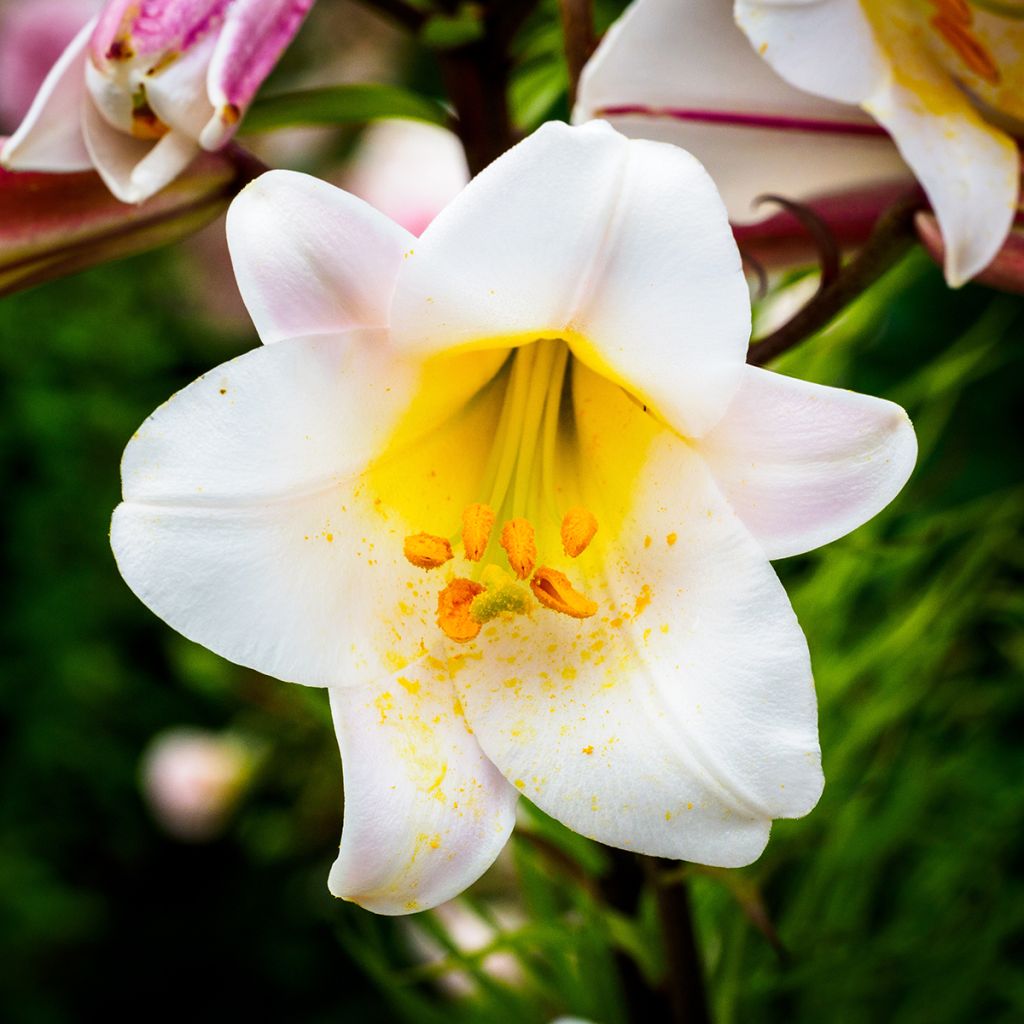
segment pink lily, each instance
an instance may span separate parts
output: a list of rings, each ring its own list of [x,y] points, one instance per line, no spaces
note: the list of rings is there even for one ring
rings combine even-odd
[[[181,174],[202,149],[214,152],[228,143],[257,90],[297,31],[314,0],[110,0],[98,17],[84,26],[51,70],[22,124],[0,152],[0,164],[11,170],[65,172],[95,169],[113,194],[124,203],[137,203],[148,199]]]

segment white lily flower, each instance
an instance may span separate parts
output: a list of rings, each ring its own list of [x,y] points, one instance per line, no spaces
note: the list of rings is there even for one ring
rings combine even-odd
[[[798,198],[877,182],[900,172],[896,149],[922,184],[940,222],[946,243],[946,278],[954,287],[973,277],[992,260],[1010,229],[1019,193],[1019,154],[1011,134],[1024,128],[1024,22],[1011,4],[945,0],[735,0],[735,25],[723,0],[637,0],[602,43],[582,77],[577,117],[618,115],[615,122],[631,134],[669,138],[695,151],[733,201],[740,219],[746,219],[750,197],[767,190]]]
[[[437,905],[465,888],[493,861],[508,837],[520,792],[570,827],[605,843],[654,855],[731,866],[754,861],[767,843],[772,818],[807,814],[823,787],[807,644],[768,559],[804,551],[851,531],[897,494],[915,462],[915,438],[904,411],[890,403],[748,367],[749,297],[724,207],[702,166],[678,147],[625,138],[601,122],[579,128],[548,124],[481,173],[417,239],[361,201],[312,178],[272,171],[243,190],[228,214],[228,235],[240,288],[265,346],[197,380],[154,413],[127,447],[123,463],[124,502],[113,515],[112,542],[121,572],[136,594],[173,627],[229,659],[287,680],[329,687],[345,775],[345,827],[330,890],[380,913],[401,913]]]

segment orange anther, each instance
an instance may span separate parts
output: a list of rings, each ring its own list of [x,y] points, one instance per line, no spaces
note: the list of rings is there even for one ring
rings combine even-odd
[[[965,25],[971,25],[973,18],[973,14],[966,0],[930,0],[931,4],[937,11],[938,15]]]
[[[506,553],[510,565],[519,579],[527,579],[535,567],[537,556],[534,529],[526,518],[513,518],[503,525],[500,542]]]
[[[538,600],[543,606],[575,618],[583,619],[594,615],[598,608],[597,603],[587,598],[576,591],[567,577],[559,571],[546,567],[539,567],[530,583],[531,589]]]
[[[464,578],[455,578],[438,594],[437,611],[437,623],[441,630],[452,640],[461,643],[469,642],[479,634],[482,626],[471,617],[470,610],[473,599],[486,589],[480,584]]]
[[[597,519],[590,511],[585,508],[577,506],[568,510],[563,518],[561,526],[561,537],[564,551],[569,556],[575,558],[587,548],[597,531],[598,525]]]
[[[473,561],[480,561],[488,545],[495,520],[495,513],[489,505],[481,503],[469,504],[463,511],[462,516],[463,529],[462,536],[466,559]]]
[[[969,27],[944,15],[937,15],[931,19],[931,24],[956,52],[968,69],[990,85],[997,86],[1001,80],[1000,71],[995,61],[983,43],[970,31]]]
[[[405,538],[403,549],[406,559],[414,565],[423,569],[431,569],[442,565],[453,557],[451,545],[448,539],[424,533],[419,533]]]

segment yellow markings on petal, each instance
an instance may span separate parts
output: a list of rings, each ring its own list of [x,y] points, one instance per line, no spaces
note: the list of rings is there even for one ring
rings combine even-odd
[[[462,511],[462,537],[466,559],[476,562],[481,559],[489,543],[492,529],[496,518],[494,510],[488,505],[484,503],[472,503]]]
[[[471,605],[476,596],[484,592],[485,588],[480,584],[464,578],[456,578],[447,584],[438,596],[437,611],[437,624],[446,635],[455,642],[463,643],[471,641],[480,633],[481,625],[471,617]]]
[[[673,532],[666,535],[666,541],[667,545],[671,547],[675,545],[678,539],[677,533]]]
[[[510,565],[520,580],[526,580],[531,574],[536,564],[537,552],[534,528],[526,518],[518,517],[506,522],[503,526],[500,538],[500,544],[505,551]]]
[[[598,607],[597,603],[577,592],[573,587],[567,576],[559,571],[548,567],[539,567],[530,583],[531,589],[541,604],[548,608],[579,619],[591,617],[597,612]]]
[[[640,615],[650,604],[652,597],[651,587],[647,584],[644,584],[635,600],[633,615],[634,618]]]
[[[588,547],[598,529],[598,523],[594,514],[585,508],[579,506],[569,509],[564,515],[561,526],[561,537],[564,551],[569,557],[576,558]]]
[[[445,538],[425,533],[419,533],[404,538],[403,552],[407,560],[416,567],[429,570],[438,567],[453,558],[453,554],[450,542]]]
[[[594,751],[594,748],[592,744],[582,748],[582,753],[586,755],[592,755]]]

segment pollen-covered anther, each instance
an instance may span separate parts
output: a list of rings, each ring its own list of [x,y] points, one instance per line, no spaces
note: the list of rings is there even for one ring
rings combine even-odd
[[[570,509],[565,513],[561,526],[561,538],[565,554],[573,558],[578,557],[589,545],[597,531],[598,525],[597,519],[590,511],[585,508],[577,506]]]
[[[945,40],[956,52],[966,67],[989,85],[996,86],[1001,82],[1001,75],[998,66],[986,47],[973,33],[968,25],[948,17],[944,13],[931,18],[931,25],[942,35]]]
[[[474,600],[478,595],[484,593],[485,588],[480,584],[466,578],[455,578],[438,594],[437,611],[437,625],[451,640],[461,643],[469,642],[479,634],[482,625],[471,616],[471,607]]]
[[[450,542],[445,538],[423,533],[419,533],[405,538],[403,552],[408,561],[419,568],[426,569],[436,568],[453,558],[453,553]]]
[[[597,603],[576,591],[566,575],[557,570],[547,567],[540,567],[536,571],[530,583],[531,590],[541,604],[545,607],[579,619],[591,617],[597,612],[598,607]]]
[[[491,533],[495,520],[495,512],[489,505],[482,503],[472,503],[464,509],[462,515],[462,537],[466,559],[476,562],[481,559],[489,544]]]
[[[507,555],[509,564],[519,579],[524,580],[528,578],[536,565],[537,553],[534,528],[526,518],[517,517],[506,522],[502,529],[500,542]]]

